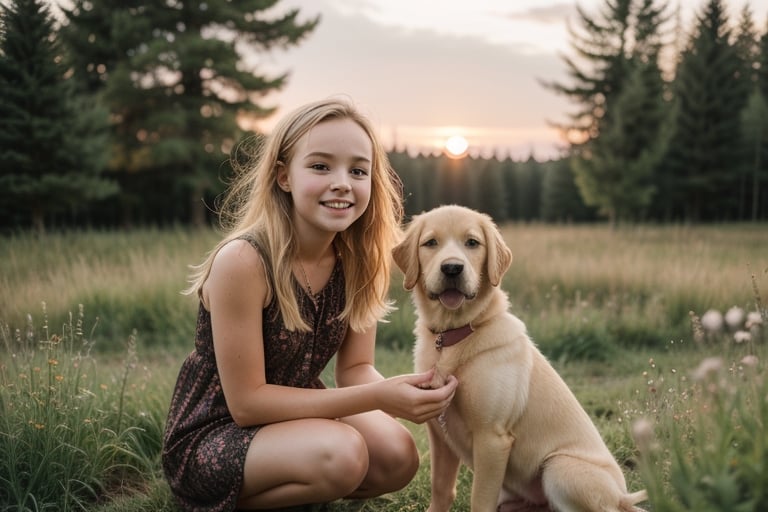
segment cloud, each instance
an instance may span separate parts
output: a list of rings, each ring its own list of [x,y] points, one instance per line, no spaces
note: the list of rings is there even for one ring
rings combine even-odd
[[[527,9],[523,11],[511,12],[503,15],[508,19],[516,21],[526,21],[544,24],[562,24],[564,21],[577,13],[576,6],[574,3],[561,3],[542,7],[535,7]]]

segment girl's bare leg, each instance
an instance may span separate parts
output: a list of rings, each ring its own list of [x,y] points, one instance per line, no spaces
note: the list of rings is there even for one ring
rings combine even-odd
[[[342,418],[341,421],[353,427],[363,437],[367,449],[368,471],[359,487],[346,497],[353,498],[368,498],[402,489],[411,481],[419,467],[419,454],[412,436],[406,427],[387,414],[380,411],[372,411],[354,416]]]
[[[244,509],[259,509],[284,507],[303,504],[329,502],[349,495],[359,488],[368,473],[369,463],[368,449],[365,439],[355,428],[341,421],[318,419],[303,419],[267,425],[261,428],[254,437],[246,456],[243,483],[237,507]]]
[[[379,410],[343,418],[339,421],[319,419],[304,419],[263,426],[255,436],[246,456],[243,485],[237,507],[244,509],[276,508],[311,503],[329,502],[341,498],[369,498],[401,489],[411,481],[419,467],[419,454],[410,432],[394,418]]]

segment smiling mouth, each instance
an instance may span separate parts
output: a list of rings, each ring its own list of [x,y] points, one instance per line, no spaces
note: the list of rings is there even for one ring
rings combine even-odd
[[[320,203],[327,207],[335,209],[345,209],[353,207],[353,203],[342,201],[325,201]]]

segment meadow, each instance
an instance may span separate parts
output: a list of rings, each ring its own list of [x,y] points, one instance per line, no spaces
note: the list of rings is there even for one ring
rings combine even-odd
[[[501,227],[515,259],[501,286],[509,293],[513,312],[525,321],[532,336],[577,395],[626,472],[630,489],[648,488],[651,511],[759,510],[768,488],[768,439],[764,427],[768,412],[765,372],[768,283],[768,225],[630,226],[615,230],[600,225],[564,226],[511,224]],[[181,360],[192,347],[196,301],[182,294],[189,265],[199,262],[220,236],[215,230],[193,231],[177,228],[110,232],[88,231],[37,236],[21,234],[0,239],[0,454],[0,507],[4,510],[175,511],[159,466],[160,441],[170,394]],[[396,272],[390,292],[399,309],[378,330],[377,367],[387,376],[411,371],[413,309]],[[424,427],[408,424],[417,438],[424,462],[414,481],[402,491],[364,503],[334,503],[328,510],[425,511],[429,498],[429,458]],[[462,470],[455,510],[467,510],[471,473]]]

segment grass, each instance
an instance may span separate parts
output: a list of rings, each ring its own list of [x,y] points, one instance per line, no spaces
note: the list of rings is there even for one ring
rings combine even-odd
[[[579,398],[623,467],[631,489],[648,488],[653,510],[759,510],[766,482],[766,429],[765,328],[752,326],[749,339],[736,344],[734,327],[707,332],[700,319],[709,308],[724,311],[733,306],[763,313],[768,274],[767,225],[639,226],[616,231],[600,226],[553,226],[513,224],[501,228],[516,258],[503,283],[515,311]],[[172,498],[159,470],[160,441],[171,391],[181,359],[192,346],[195,300],[180,295],[189,265],[198,262],[219,237],[213,230],[196,232],[180,229],[117,233],[88,231],[44,236],[20,235],[3,239],[0,248],[0,448],[0,508],[10,510],[173,511]],[[413,311],[396,273],[391,293],[400,308],[380,330],[376,364],[386,376],[410,372]],[[405,490],[364,504],[335,503],[331,510],[424,510],[429,500],[428,447],[423,427],[409,424],[423,455],[422,469]],[[455,510],[467,510],[471,475],[462,470]],[[705,371],[698,367],[705,360],[713,369]]]

